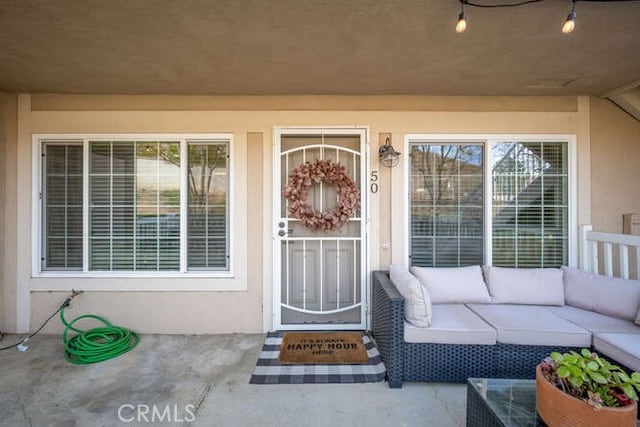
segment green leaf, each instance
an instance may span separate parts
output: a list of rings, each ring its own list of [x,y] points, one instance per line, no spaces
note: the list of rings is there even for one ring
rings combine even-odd
[[[575,377],[571,376],[570,378],[569,376],[569,380],[575,387],[579,388],[583,385],[583,381],[582,378],[578,377]]]
[[[599,367],[599,366],[595,361],[591,361],[587,363],[586,368],[589,370],[593,371],[597,371]]]
[[[590,372],[589,375],[590,376],[592,380],[596,381],[598,383],[603,384],[607,384],[608,381],[607,380],[602,374],[595,372]]]
[[[628,384],[622,384],[621,386],[623,390],[628,397],[633,400],[638,400],[638,397],[632,385],[627,383]]]
[[[635,382],[640,383],[640,373],[636,372],[633,372],[631,376],[632,380]]]
[[[573,377],[581,377],[583,372],[582,371],[582,370],[575,366],[569,366],[568,369],[570,370],[572,378]]]
[[[563,358],[562,354],[561,354],[557,352],[552,352],[550,356],[555,363],[558,364],[562,362],[564,358]]]
[[[582,356],[586,358],[590,358],[591,357],[591,353],[588,349],[584,348],[581,351]]]
[[[622,372],[616,372],[616,375],[619,379],[620,377],[621,382],[630,382],[631,380],[627,374],[625,372],[621,371]]]
[[[571,374],[569,368],[563,365],[564,366],[559,366],[557,369],[557,373],[560,378],[566,378],[570,376]]]

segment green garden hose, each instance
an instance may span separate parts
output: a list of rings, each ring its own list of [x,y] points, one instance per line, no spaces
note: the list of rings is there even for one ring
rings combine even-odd
[[[102,317],[95,315],[82,315],[77,317],[70,322],[67,322],[64,316],[64,309],[68,306],[71,299],[69,298],[63,305],[60,310],[60,318],[65,327],[63,338],[66,360],[74,364],[90,364],[105,361],[119,356],[133,349],[139,343],[139,338],[137,334],[125,328],[113,325]],[[104,324],[104,326],[87,330],[83,330],[73,326],[77,322],[82,319],[94,319]],[[70,338],[68,336],[70,331],[78,333]]]

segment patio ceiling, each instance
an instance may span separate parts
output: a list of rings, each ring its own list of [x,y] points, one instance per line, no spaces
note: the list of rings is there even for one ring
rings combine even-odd
[[[640,2],[577,2],[576,32],[564,36],[559,29],[571,6],[570,0],[550,0],[515,8],[491,9],[467,8],[469,26],[465,34],[456,34],[453,27],[459,10],[458,0],[109,0],[4,0],[0,9],[0,90],[39,93],[252,95],[256,94],[357,94],[478,95],[567,95],[602,94],[640,80]],[[501,3],[497,0],[476,0],[485,4]]]

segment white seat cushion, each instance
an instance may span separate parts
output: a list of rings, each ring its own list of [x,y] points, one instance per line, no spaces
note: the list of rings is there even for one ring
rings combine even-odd
[[[410,273],[407,267],[399,264],[393,264],[390,268],[390,278],[404,299],[405,303],[404,308],[405,319],[410,323],[418,327],[427,327],[430,325],[432,316],[430,298],[417,278]]]
[[[565,302],[562,270],[554,268],[539,268],[535,269],[513,268],[506,268],[485,266],[485,276],[493,304],[518,304],[541,305],[557,305],[562,306]]]
[[[640,336],[634,334],[612,333],[606,333],[602,334],[597,334],[594,338],[594,347],[596,351],[610,358],[623,365],[635,371],[640,372]]]
[[[640,307],[640,280],[628,280],[587,273],[573,268],[563,267],[565,292],[565,299],[567,304],[587,310],[628,320],[633,322],[637,315]]]
[[[480,266],[475,266],[451,268],[435,268],[419,267],[413,266],[410,270],[419,280],[426,289],[430,297],[433,304],[479,303],[490,303],[491,301],[488,291],[484,282]]]
[[[587,331],[553,313],[545,306],[496,304],[489,305],[477,304],[466,305],[496,330],[498,343],[529,345],[591,347],[591,334]]]
[[[461,344],[486,344],[491,345],[496,343],[496,334],[495,330],[462,304],[434,304],[432,307],[433,313],[432,322],[430,328],[419,328],[405,322],[404,333],[404,342],[415,343]]]
[[[548,309],[557,315],[577,325],[593,334],[598,333],[625,333],[640,334],[640,327],[629,321],[606,315],[566,305],[562,307],[548,307]]]

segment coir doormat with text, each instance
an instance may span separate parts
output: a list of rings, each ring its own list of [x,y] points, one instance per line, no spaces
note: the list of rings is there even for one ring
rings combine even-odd
[[[361,333],[356,332],[328,333],[309,333],[285,332],[283,339],[278,360],[282,364],[364,364],[368,363],[368,357]]]

